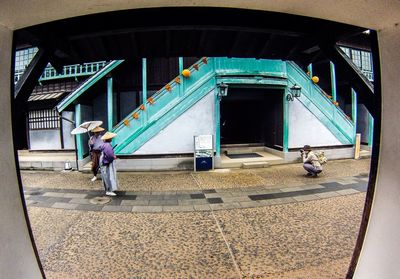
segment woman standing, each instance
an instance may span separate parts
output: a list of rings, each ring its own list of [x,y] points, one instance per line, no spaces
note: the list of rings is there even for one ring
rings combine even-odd
[[[93,174],[93,178],[90,180],[93,182],[97,180],[97,174],[99,170],[99,160],[101,152],[101,146],[103,145],[103,141],[101,139],[102,134],[101,134],[104,130],[105,129],[99,126],[90,131],[94,134],[90,137],[89,142],[89,147],[91,158],[92,164],[91,169]]]
[[[117,191],[118,185],[116,174],[115,159],[117,158],[114,153],[114,151],[111,145],[112,138],[114,138],[117,134],[109,132],[106,132],[101,138],[104,142],[101,148],[100,164],[101,174],[103,182],[103,185],[105,189],[107,196],[116,196],[116,193],[113,191]]]

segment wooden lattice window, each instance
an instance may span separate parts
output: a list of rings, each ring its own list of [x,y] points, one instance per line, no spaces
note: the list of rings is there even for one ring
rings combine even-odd
[[[29,125],[29,129],[32,130],[40,130],[55,129],[59,129],[60,127],[60,120],[57,112],[51,109],[46,109],[48,110],[39,110],[29,111],[28,117]]]

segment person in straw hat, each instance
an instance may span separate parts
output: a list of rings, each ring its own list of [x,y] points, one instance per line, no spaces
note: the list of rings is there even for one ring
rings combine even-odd
[[[304,168],[307,172],[306,176],[311,177],[317,177],[319,173],[323,172],[322,171],[322,167],[319,161],[317,156],[315,155],[310,146],[311,145],[304,145],[303,149],[300,150],[303,162],[303,166]]]
[[[111,145],[112,138],[114,138],[117,134],[110,132],[106,132],[101,138],[104,142],[101,148],[102,152],[100,158],[100,167],[103,184],[107,196],[116,196],[116,193],[113,191],[117,191],[118,185],[116,174],[115,159],[117,158]]]
[[[101,152],[101,146],[103,145],[103,141],[101,139],[102,133],[105,129],[99,126],[90,131],[94,134],[90,137],[89,142],[89,147],[91,158],[92,163],[91,170],[93,174],[93,178],[90,180],[93,182],[98,179],[97,178],[97,174],[99,170],[99,160]]]

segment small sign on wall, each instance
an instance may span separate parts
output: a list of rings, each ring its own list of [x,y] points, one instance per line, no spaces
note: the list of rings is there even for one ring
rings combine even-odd
[[[214,169],[214,160],[213,156],[214,152],[213,147],[213,135],[199,135],[194,137],[194,171],[201,170],[205,170]]]

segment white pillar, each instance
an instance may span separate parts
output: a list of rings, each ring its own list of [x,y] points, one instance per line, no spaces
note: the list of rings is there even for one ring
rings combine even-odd
[[[399,112],[400,100],[398,97],[398,88],[400,88],[400,72],[399,68],[400,62],[400,26],[393,26],[379,30],[378,35],[382,84],[382,124],[380,142],[380,157],[374,197],[369,223],[364,243],[357,267],[354,278],[364,279],[389,278],[400,278],[400,270],[398,266],[400,255],[400,219],[399,215],[400,209],[400,159],[399,161],[400,147],[399,141],[400,135],[400,126],[397,116]]]
[[[22,189],[18,182],[12,135],[10,98],[11,94],[10,89],[11,62],[10,60],[12,49],[12,31],[0,25],[0,120],[0,140],[2,150],[0,164],[1,187],[0,204],[0,210],[1,214],[0,221],[0,277],[13,279],[22,278],[40,278],[42,277],[38,262],[32,244],[25,216],[24,207],[21,199],[22,195]]]

